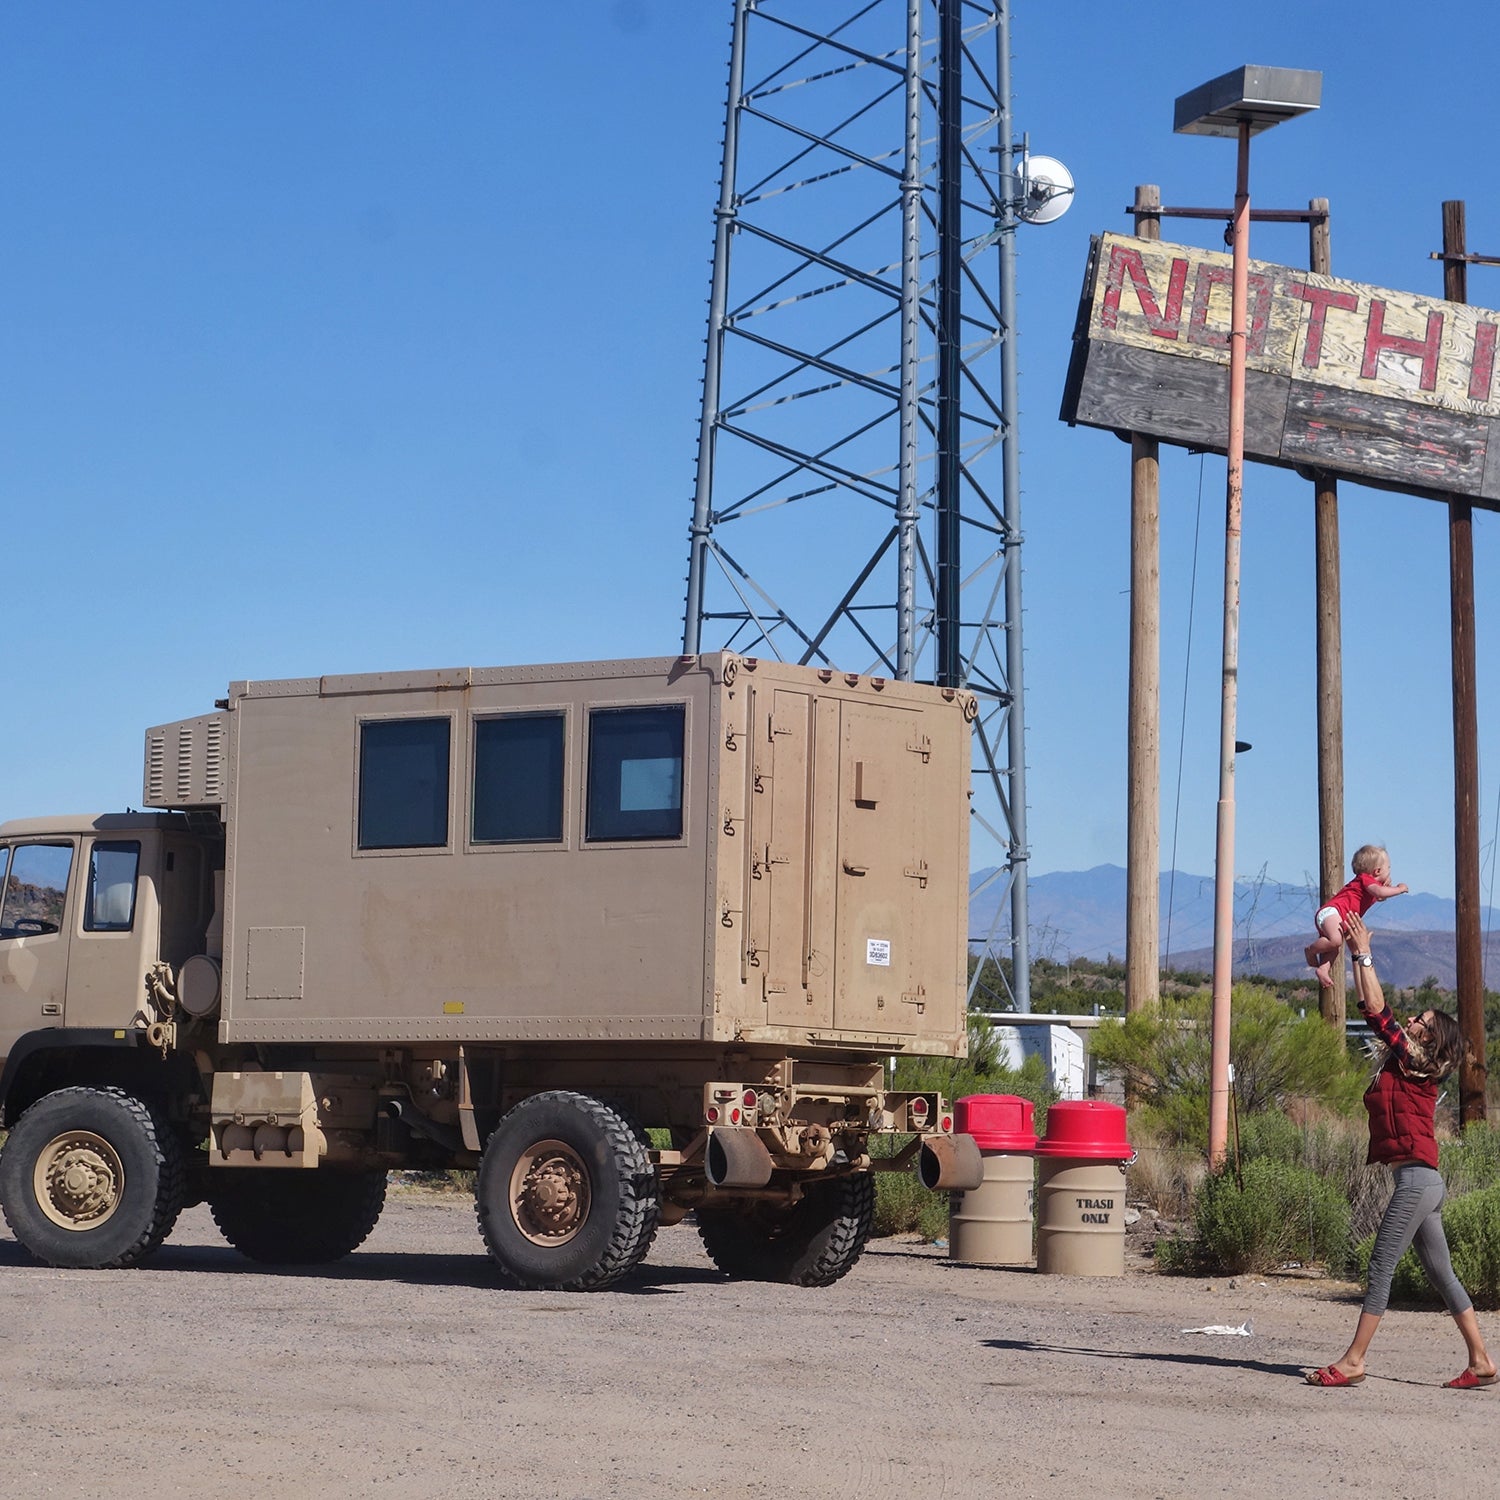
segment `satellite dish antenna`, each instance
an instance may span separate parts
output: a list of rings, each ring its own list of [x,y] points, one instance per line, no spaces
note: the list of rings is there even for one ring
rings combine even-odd
[[[1015,215],[1022,222],[1037,224],[1049,223],[1061,217],[1071,205],[1075,189],[1073,177],[1066,167],[1053,157],[1027,154],[1023,158],[1017,181],[1019,191]]]

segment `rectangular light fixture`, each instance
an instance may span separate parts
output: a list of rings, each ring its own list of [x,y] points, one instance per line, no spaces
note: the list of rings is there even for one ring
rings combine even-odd
[[[1174,132],[1238,138],[1241,123],[1248,122],[1253,136],[1285,120],[1319,108],[1323,73],[1316,71],[1244,65],[1176,98],[1174,116]]]

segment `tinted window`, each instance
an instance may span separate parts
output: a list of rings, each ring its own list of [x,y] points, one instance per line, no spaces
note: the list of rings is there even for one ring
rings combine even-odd
[[[367,849],[442,847],[447,844],[449,783],[449,722],[448,718],[367,722],[361,726],[359,785],[359,848]]]
[[[60,931],[73,851],[72,846],[42,845],[19,845],[14,848],[0,908],[0,939],[32,936]]]
[[[597,711],[590,716],[587,838],[596,841],[681,838],[684,710],[680,704],[660,707]]]
[[[95,842],[91,851],[84,926],[87,931],[127,932],[132,928],[140,847],[138,841]]]
[[[560,842],[563,834],[564,718],[559,713],[481,719],[475,722],[475,752],[472,824],[472,839],[475,843]]]

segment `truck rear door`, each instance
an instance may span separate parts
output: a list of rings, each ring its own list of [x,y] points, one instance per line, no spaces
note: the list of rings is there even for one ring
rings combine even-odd
[[[951,973],[953,936],[945,905],[930,884],[928,824],[933,792],[926,784],[930,754],[920,734],[920,716],[900,709],[845,702],[842,706],[839,747],[837,899],[837,984],[834,1021],[836,1030],[907,1034],[928,1029],[926,980]]]
[[[742,978],[759,992],[767,1026],[908,1038],[924,1033],[949,1039],[961,1001],[963,847],[967,766],[954,764],[955,746],[967,746],[967,730],[946,734],[940,747],[929,743],[930,716],[908,702],[851,698],[759,682],[752,691],[749,721],[754,742],[746,858],[748,923],[741,961]]]

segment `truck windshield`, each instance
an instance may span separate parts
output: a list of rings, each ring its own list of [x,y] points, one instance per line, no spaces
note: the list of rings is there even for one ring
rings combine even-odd
[[[12,850],[9,871],[5,880],[3,901],[0,905],[0,940],[60,932],[73,852],[72,845],[22,844]]]

